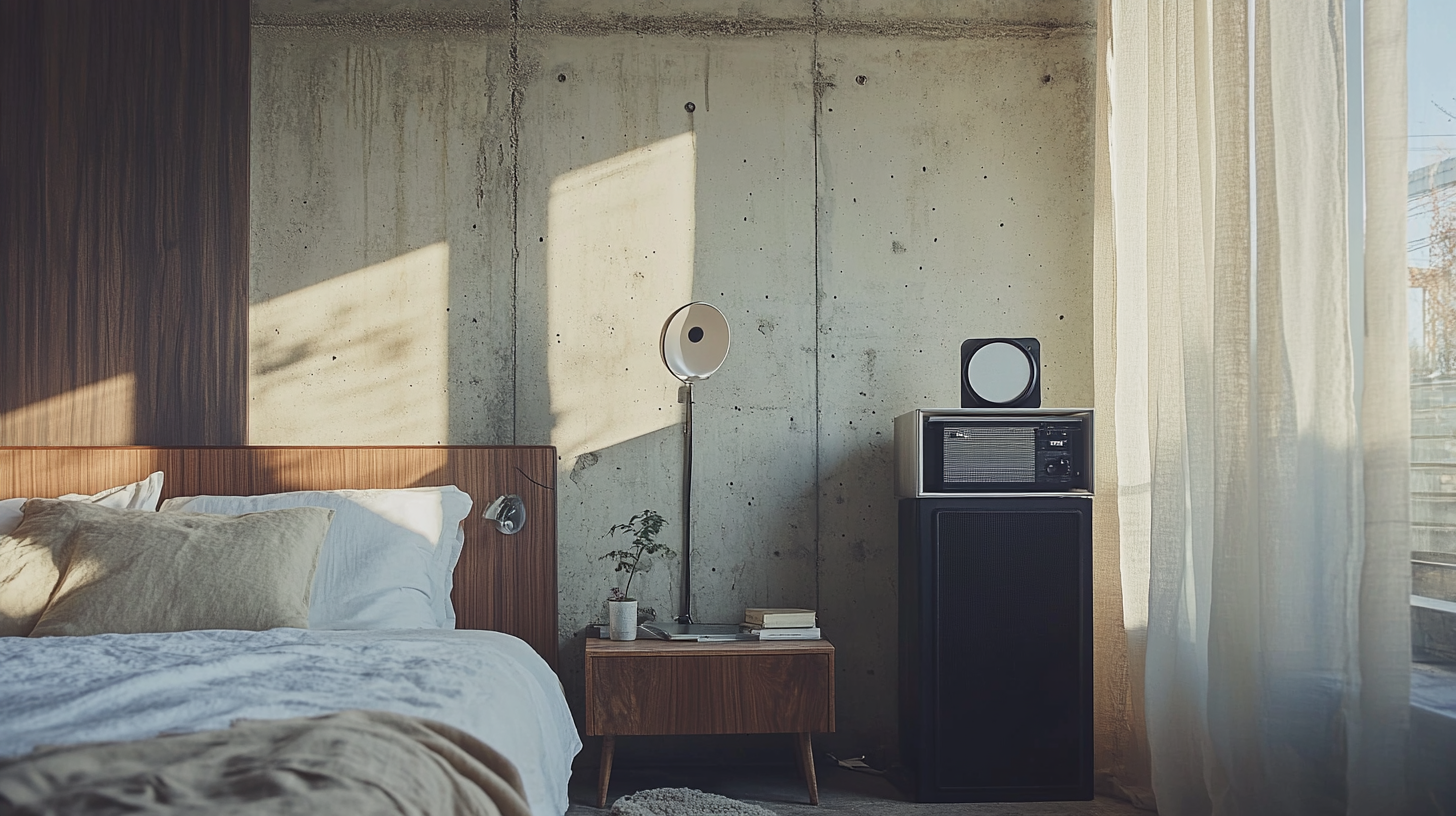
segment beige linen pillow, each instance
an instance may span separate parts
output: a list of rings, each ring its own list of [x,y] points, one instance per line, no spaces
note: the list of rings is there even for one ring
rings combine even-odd
[[[25,505],[25,519],[11,535],[0,539],[0,635],[79,635],[219,629],[260,630],[282,626],[306,628],[309,592],[319,553],[334,511],[307,507],[232,516],[180,513],[167,515],[118,510],[82,503],[33,499]]]

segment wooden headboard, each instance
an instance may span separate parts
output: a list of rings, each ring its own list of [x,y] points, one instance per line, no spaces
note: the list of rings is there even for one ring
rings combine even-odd
[[[528,446],[320,447],[258,447],[0,447],[0,497],[52,497],[67,493],[90,493],[138,480],[157,470],[165,472],[164,498],[192,495],[253,495],[296,490],[398,488],[454,484],[469,494],[476,504],[465,523],[466,542],[455,575],[454,601],[458,628],[499,630],[518,636],[531,645],[554,669],[557,664],[557,564],[556,559],[555,448]],[[479,515],[498,494],[520,494],[527,508],[527,523],[521,532],[507,537]]]

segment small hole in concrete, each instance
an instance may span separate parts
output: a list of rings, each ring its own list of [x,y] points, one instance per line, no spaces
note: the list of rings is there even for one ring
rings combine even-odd
[[[1052,82],[1052,76],[1049,74],[1043,76],[1041,80],[1044,84]]]
[[[557,78],[558,82],[565,82],[567,77],[564,73],[562,74],[558,74]]]
[[[687,112],[691,113],[695,111],[695,104],[692,102],[687,102],[684,107]]]
[[[860,75],[856,77],[856,83],[862,86],[866,84],[868,78],[864,75]]]

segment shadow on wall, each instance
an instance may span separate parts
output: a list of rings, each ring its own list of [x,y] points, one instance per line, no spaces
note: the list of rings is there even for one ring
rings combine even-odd
[[[440,242],[251,306],[250,444],[442,444],[449,441],[448,324],[450,253],[447,243]]]
[[[136,435],[136,378],[134,373],[127,372],[25,405],[0,415],[0,444],[133,445]]]
[[[645,508],[655,509],[668,519],[660,538],[677,552],[681,533],[681,517],[678,504],[680,431],[676,425],[577,457],[557,481],[560,518],[584,517],[585,521],[575,534],[562,535],[558,548],[559,580],[563,590],[558,607],[558,638],[562,645],[559,672],[577,722],[583,722],[584,682],[584,622],[604,622],[609,588],[621,584],[621,577],[601,555],[623,543],[608,534],[610,526]],[[678,613],[681,558],[656,558],[648,571],[635,576],[632,592],[640,601],[640,611],[653,610],[657,620],[670,620]],[[601,502],[602,494],[635,496],[637,505],[619,510]],[[695,591],[705,589],[708,581],[695,565]]]
[[[567,458],[607,447],[676,424],[677,414],[660,409],[674,399],[673,381],[663,373],[654,343],[645,343],[641,328],[692,297],[695,154],[692,133],[684,133],[559,176],[551,186],[546,261],[545,326],[546,374],[553,423],[548,440]],[[253,304],[251,315],[250,441],[254,444],[314,443],[351,444],[439,444],[451,441],[449,308],[451,300],[450,245],[440,242]]]
[[[847,449],[852,453],[834,462],[823,462],[824,474],[817,487],[821,511],[817,569],[823,582],[837,591],[820,595],[819,624],[836,645],[836,700],[840,711],[854,711],[854,717],[840,717],[838,733],[824,737],[823,746],[832,752],[868,753],[879,762],[895,755],[899,746],[884,741],[887,735],[897,735],[898,651],[898,536],[896,502],[893,489],[893,438],[886,434]]]
[[[0,123],[0,248],[0,445],[239,444],[245,429],[249,73],[249,9],[248,2],[119,4],[97,0],[57,3],[31,1],[0,3],[0,95],[5,101]]]
[[[385,32],[265,26],[253,29],[250,209],[253,376],[267,378],[267,391],[252,389],[252,441],[501,444],[513,442],[514,342],[513,223],[509,126],[509,49],[503,36],[473,31]],[[260,331],[259,317],[282,319],[287,308],[297,320],[275,335]],[[329,425],[323,406],[338,393],[341,403],[336,424]],[[286,393],[308,394],[297,417]]]

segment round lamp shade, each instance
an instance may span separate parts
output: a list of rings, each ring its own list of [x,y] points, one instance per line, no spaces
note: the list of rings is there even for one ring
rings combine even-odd
[[[982,345],[971,354],[966,366],[966,379],[975,395],[983,401],[996,405],[1010,405],[1022,399],[1035,385],[1036,369],[1033,361],[1027,351],[1020,346],[1009,342],[997,341]]]
[[[706,379],[718,370],[726,358],[730,343],[730,332],[726,319],[718,309],[704,302],[693,302],[676,310],[668,319],[662,331],[661,350],[664,363],[677,378],[684,381],[697,381]]]

